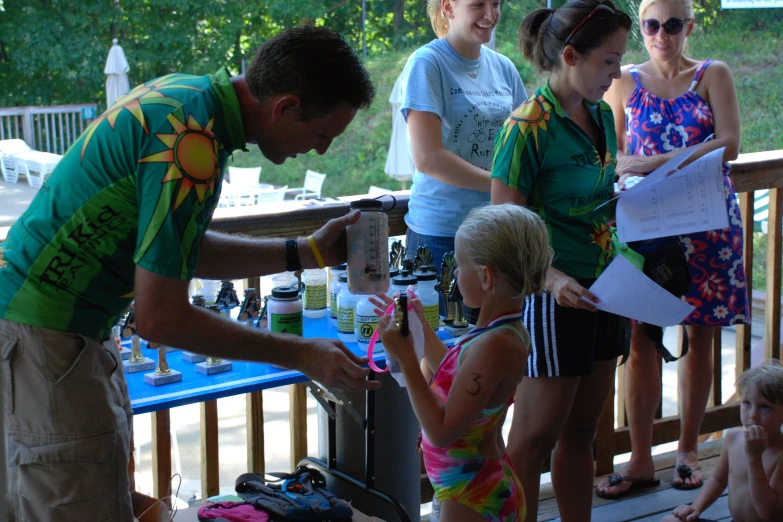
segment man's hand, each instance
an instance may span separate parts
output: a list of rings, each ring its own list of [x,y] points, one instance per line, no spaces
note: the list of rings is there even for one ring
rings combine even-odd
[[[579,308],[591,311],[596,311],[596,307],[592,304],[581,299],[582,296],[591,301],[597,303],[598,299],[595,295],[591,293],[574,279],[558,271],[551,271],[547,276],[546,287],[555,297],[558,304],[563,307]]]
[[[354,224],[360,219],[361,211],[352,211],[344,216],[330,220],[313,234],[314,239],[326,266],[336,266],[345,262],[347,258],[347,238],[345,230],[348,225]],[[308,242],[305,238],[300,238],[298,246],[302,265],[306,267],[317,266],[314,255]]]
[[[682,505],[674,509],[673,515],[679,519],[685,522],[696,522],[699,520],[700,512],[690,505]]]
[[[656,168],[655,162],[658,160],[652,156],[624,155],[618,159],[615,169],[615,174],[621,177],[626,174],[639,175],[644,175],[650,172]]]
[[[767,446],[768,435],[766,431],[763,427],[756,425],[752,425],[747,428],[744,433],[745,443],[745,451],[748,456],[760,457]]]
[[[309,378],[322,384],[328,388],[335,388],[345,391],[373,390],[380,387],[380,382],[365,380],[371,370],[360,366],[367,363],[367,358],[357,356],[347,349],[341,341],[321,338],[302,339],[302,343],[299,347],[301,351],[297,356],[295,369],[299,370]]]

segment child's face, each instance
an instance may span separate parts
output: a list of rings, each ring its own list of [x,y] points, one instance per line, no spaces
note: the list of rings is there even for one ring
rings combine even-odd
[[[765,399],[758,391],[755,385],[751,384],[742,392],[741,409],[741,422],[745,428],[754,425],[758,425],[762,427],[770,434],[775,434],[780,433],[781,426],[783,425],[783,407],[777,405]]]
[[[464,254],[464,250],[461,246],[462,240],[458,234],[455,240],[455,257],[458,267],[455,271],[459,288],[466,306],[476,308],[481,306],[482,297],[484,294],[478,268],[471,259]]]

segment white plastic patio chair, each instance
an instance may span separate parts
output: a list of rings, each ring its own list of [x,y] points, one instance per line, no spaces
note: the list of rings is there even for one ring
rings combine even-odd
[[[24,140],[20,139],[8,139],[4,140],[0,140],[0,153],[7,154],[13,154],[33,150]]]
[[[259,184],[260,175],[261,171],[261,167],[242,168],[229,166],[228,169],[229,181],[233,187],[249,187],[247,186],[257,187]]]
[[[285,195],[288,190],[288,186],[284,186],[284,187],[270,191],[262,192],[256,195],[256,204],[258,205],[268,203],[273,203],[285,201],[284,200]]]
[[[16,170],[15,162],[14,158],[6,154],[0,153],[0,172],[5,182],[10,183],[17,183],[18,179],[18,174]]]
[[[309,170],[307,170],[304,182],[304,186],[290,189],[288,189],[288,192],[298,192],[294,199],[297,200],[304,200],[310,197],[321,198],[321,191],[323,183],[327,175]]]
[[[26,162],[22,160],[16,159],[16,170],[17,176],[20,174],[24,174],[30,186],[33,188],[39,189],[44,183],[46,178],[54,169],[56,165],[43,165],[41,171],[38,175],[32,175]]]

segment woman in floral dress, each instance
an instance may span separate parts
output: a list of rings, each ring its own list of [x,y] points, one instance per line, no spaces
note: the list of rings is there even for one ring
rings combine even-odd
[[[638,11],[642,32],[650,60],[640,65],[625,67],[620,80],[614,82],[605,99],[612,107],[615,118],[619,149],[616,173],[622,177],[647,174],[684,149],[695,148],[691,161],[724,146],[724,163],[737,158],[740,142],[739,106],[731,73],[724,63],[710,60],[699,62],[684,55],[687,39],[694,27],[693,0],[643,0]],[[691,277],[691,287],[685,298],[695,309],[685,322],[690,349],[678,368],[679,397],[681,414],[681,429],[672,486],[681,490],[701,487],[702,475],[698,464],[697,439],[704,416],[713,373],[712,341],[722,326],[749,323],[749,310],[742,252],[742,222],[727,163],[723,169],[724,192],[729,218],[729,228],[680,236],[680,241],[686,254]],[[630,354],[625,375],[625,397],[632,442],[632,457],[622,473],[604,481],[596,488],[599,496],[613,498],[625,495],[634,488],[650,485],[655,473],[651,452],[654,416],[661,399],[656,349],[641,325],[634,325]]]

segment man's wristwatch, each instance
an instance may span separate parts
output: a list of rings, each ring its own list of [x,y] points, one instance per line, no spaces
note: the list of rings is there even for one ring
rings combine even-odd
[[[297,241],[296,239],[287,239],[285,245],[286,271],[292,272],[301,270],[302,266],[299,257]]]

